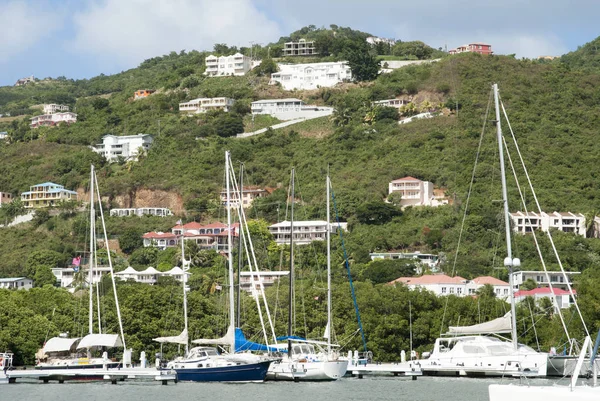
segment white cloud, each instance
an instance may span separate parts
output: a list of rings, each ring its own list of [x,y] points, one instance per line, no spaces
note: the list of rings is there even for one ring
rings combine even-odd
[[[48,36],[62,25],[63,19],[59,11],[43,9],[40,5],[25,1],[17,1],[0,2],[0,20],[1,38],[0,63],[6,62],[16,55],[27,51],[44,37]]]
[[[278,25],[256,9],[250,0],[106,0],[93,4],[85,10],[74,15],[75,38],[72,44],[73,50],[112,59],[123,66],[172,51],[212,49],[213,43],[226,43],[230,45],[249,46],[250,41],[266,43],[278,39],[279,31]]]

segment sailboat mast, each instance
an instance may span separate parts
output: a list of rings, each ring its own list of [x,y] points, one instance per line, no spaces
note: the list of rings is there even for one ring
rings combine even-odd
[[[330,178],[328,173],[326,181],[327,211],[327,230],[326,234],[327,242],[327,323],[328,327],[327,338],[327,352],[329,356],[331,353],[331,335],[332,331],[331,306],[332,301],[331,284],[331,235],[330,212]]]
[[[181,259],[183,274],[182,278],[183,294],[184,319],[184,329],[187,337],[186,338],[185,350],[187,355],[189,351],[189,347],[188,322],[187,301],[186,284],[187,280],[186,279],[187,275],[186,270],[186,262],[184,250],[184,232],[183,225],[182,223],[181,246]]]
[[[504,210],[506,239],[507,256],[504,260],[504,265],[508,268],[511,306],[511,332],[513,348],[517,351],[518,345],[517,339],[516,318],[513,281],[513,266],[521,263],[516,258],[513,262],[512,254],[510,220],[505,170],[501,123],[500,114],[498,85],[495,83],[493,86],[495,106],[497,134],[499,153],[499,157],[501,172],[502,190]]]
[[[237,320],[236,323],[236,327],[241,327],[241,321],[240,323],[241,313],[241,271],[243,267],[243,230],[241,229],[242,223],[241,218],[240,220],[238,238],[238,258],[237,281],[237,288],[236,309],[237,307],[236,316]],[[243,172],[244,166],[241,162],[240,169],[239,194],[238,200],[240,211],[243,206]]]
[[[94,243],[95,233],[95,221],[94,198],[95,193],[94,190],[94,165],[91,165],[90,186],[90,232],[89,255],[88,287],[89,291],[89,334],[93,334],[93,265],[95,245]]]
[[[230,180],[230,152],[226,151],[225,155],[226,159],[226,197],[227,219],[227,227],[228,247],[227,252],[228,258],[229,284],[229,308],[230,322],[228,331],[234,328],[235,321],[234,294],[234,276],[233,271],[232,248],[231,218],[231,209],[230,205],[231,201]],[[235,336],[233,337],[230,352],[231,354],[235,353]]]
[[[289,299],[288,322],[288,337],[292,337],[293,313],[293,297],[294,275],[294,250],[293,243],[294,235],[293,231],[294,227],[294,212],[295,186],[295,169],[293,167],[291,173],[291,197],[290,230],[290,262],[289,285]],[[292,346],[291,339],[288,339],[288,358],[292,358]]]

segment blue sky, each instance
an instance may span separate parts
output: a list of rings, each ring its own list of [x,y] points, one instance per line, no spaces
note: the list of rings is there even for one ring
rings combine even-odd
[[[490,43],[497,54],[516,53],[518,57],[536,57],[540,55],[560,55],[575,49],[598,36],[596,16],[600,15],[600,2],[596,0],[574,0],[570,2],[553,0],[422,0],[418,1],[384,0],[170,0],[0,0],[0,28],[2,32],[0,51],[0,85],[12,85],[18,78],[33,75],[39,78],[63,76],[70,78],[88,78],[101,74],[112,74],[135,67],[145,59],[175,51],[211,49],[215,42],[247,46],[250,41],[265,44],[307,25],[326,26],[336,24],[366,31],[378,36],[407,40],[421,40],[434,47],[455,47],[464,43],[478,41]]]

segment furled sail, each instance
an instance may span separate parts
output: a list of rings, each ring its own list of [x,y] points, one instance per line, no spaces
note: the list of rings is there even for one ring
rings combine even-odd
[[[511,333],[511,315],[509,311],[502,317],[486,322],[469,326],[450,326],[448,334],[455,335],[461,334],[462,335],[488,334],[501,333]]]

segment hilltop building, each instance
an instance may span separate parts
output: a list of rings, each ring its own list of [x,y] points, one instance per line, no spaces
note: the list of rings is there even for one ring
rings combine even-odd
[[[17,277],[15,278],[0,278],[0,289],[4,288],[5,289],[27,290],[33,288],[33,280],[23,277]]]
[[[581,274],[580,272],[565,272],[564,276],[563,273],[558,271],[518,271],[513,273],[513,281],[514,289],[516,290],[520,289],[521,285],[529,279],[535,281],[538,286],[548,286],[552,283],[553,288],[559,288],[564,290],[568,290],[568,285],[573,286],[572,277]]]
[[[24,192],[21,195],[21,200],[25,208],[31,208],[52,207],[57,206],[60,201],[77,201],[78,197],[77,192],[65,189],[64,186],[49,182],[45,183],[39,184],[30,187],[30,191]]]
[[[255,101],[251,103],[251,108],[252,114],[267,114],[282,120],[291,120],[301,118],[311,118],[330,115],[334,112],[332,107],[324,107],[305,105],[302,100],[294,98],[288,98],[286,99],[271,99]]]
[[[403,106],[407,104],[411,102],[407,101],[407,100],[394,98],[395,99],[390,99],[375,101],[374,100],[373,105],[377,105],[387,107],[391,107],[399,109]]]
[[[427,181],[423,181],[413,177],[408,176],[406,177],[394,180],[389,183],[389,194],[400,194],[400,207],[413,206],[426,206],[437,207],[437,206],[449,204],[449,200],[443,195],[439,195],[435,194],[433,183]]]
[[[372,261],[376,260],[385,259],[399,260],[399,259],[418,264],[416,274],[422,274],[422,266],[425,266],[434,273],[438,270],[440,262],[438,255],[418,252],[395,252],[391,251],[389,252],[377,252],[369,254]]]
[[[340,62],[331,62],[300,64],[278,64],[279,71],[271,75],[271,84],[280,83],[285,90],[291,90],[296,89],[305,90],[316,89],[322,87],[331,87],[344,81],[350,81],[353,77],[350,69],[345,61]]]
[[[33,75],[29,76],[31,77],[27,77],[19,79],[18,79],[14,85],[15,86],[23,86],[29,84],[27,83],[31,83],[35,82],[35,79]]]
[[[137,160],[139,153],[148,151],[153,142],[153,137],[148,134],[139,134],[135,135],[122,136],[110,135],[103,136],[103,142],[90,149],[101,155],[111,162],[117,161],[120,158],[127,160]]]
[[[252,69],[253,66],[251,58],[240,53],[229,56],[223,56],[219,57],[212,55],[207,56],[205,60],[206,68],[204,74],[210,77],[227,76],[243,76]]]
[[[266,189],[254,186],[245,186],[242,191],[242,206],[246,208],[250,207],[255,198],[261,198],[269,195],[273,191],[270,188]],[[230,201],[230,206],[236,208],[239,206],[239,198],[237,200],[238,194],[233,192]],[[220,198],[223,205],[226,205],[227,199],[227,192],[225,188],[220,194]]]
[[[476,42],[457,47],[456,49],[452,49],[447,52],[452,55],[462,53],[468,52],[472,52],[481,54],[486,55],[492,55],[493,53],[492,49],[490,44],[480,42]]]
[[[199,98],[195,99],[179,104],[179,112],[186,112],[190,114],[195,113],[205,113],[212,110],[221,110],[225,112],[229,112],[234,103],[234,99],[223,97],[216,98]]]
[[[12,202],[13,198],[11,193],[4,192],[0,192],[0,207],[4,204]]]
[[[562,212],[554,212],[549,214],[544,212],[539,213],[533,212],[524,213],[519,211],[510,215],[514,231],[521,234],[525,234],[530,233],[534,230],[540,230],[546,232],[551,229],[555,229],[561,231],[569,233],[574,233],[586,237],[586,219],[584,215],[580,213]]]
[[[145,207],[141,208],[115,208],[110,210],[110,216],[121,217],[137,216],[139,217],[147,215],[162,217],[172,216],[173,214],[171,210],[167,208],[153,207]]]
[[[418,277],[401,277],[388,283],[388,285],[395,285],[400,283],[405,285],[412,289],[422,288],[432,292],[437,296],[454,295],[461,297],[464,296],[471,296],[476,295],[477,291],[486,285],[492,285],[496,297],[504,299],[508,298],[510,294],[510,284],[490,276],[484,276],[469,280],[463,278],[459,276],[451,277],[444,274],[437,274],[435,275],[425,275]]]
[[[276,283],[281,277],[289,276],[289,271],[260,271],[256,272],[244,271],[240,273],[240,289],[255,294],[259,294],[260,289],[262,283],[263,288],[269,287]]]
[[[305,39],[301,39],[297,42],[293,41],[284,43],[283,56],[308,56],[317,55],[318,53],[315,47],[314,41],[306,41]]]
[[[69,110],[69,106],[65,105],[55,104],[46,104],[43,106],[43,110],[44,114],[53,114],[59,112],[68,112]]]

